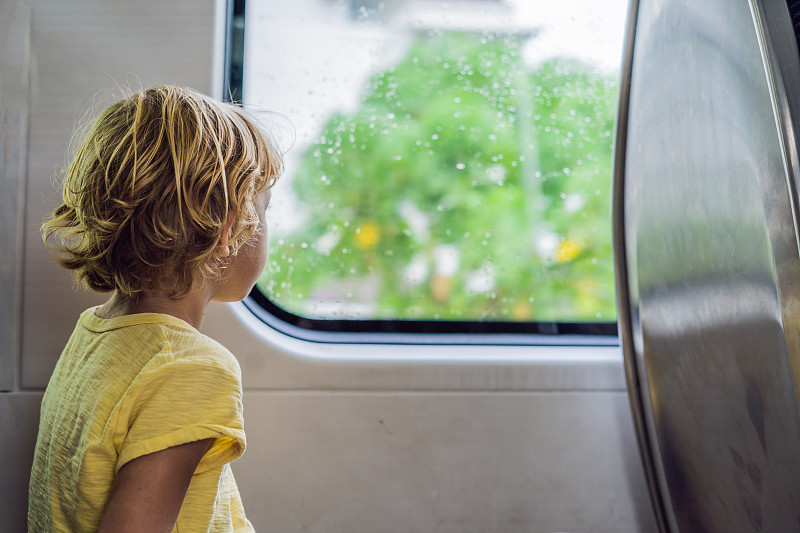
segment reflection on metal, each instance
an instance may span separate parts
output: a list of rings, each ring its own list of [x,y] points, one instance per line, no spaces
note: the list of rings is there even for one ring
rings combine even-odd
[[[800,390],[800,258],[797,235],[797,178],[800,174],[795,127],[800,99],[800,61],[786,2],[766,0],[640,0],[631,10],[627,68],[623,71],[614,207],[620,326],[632,405],[657,517],[663,532],[799,531],[800,527],[800,424],[797,395]]]

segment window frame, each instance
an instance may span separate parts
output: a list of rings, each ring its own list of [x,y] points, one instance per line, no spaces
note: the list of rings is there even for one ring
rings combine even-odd
[[[267,325],[282,333],[301,340],[323,343],[364,344],[410,344],[564,346],[619,346],[617,322],[525,322],[490,320],[478,321],[383,319],[321,319],[305,317],[289,312],[270,299],[256,285],[244,302],[245,308]],[[243,94],[246,0],[227,0],[223,100],[229,102],[242,102]]]

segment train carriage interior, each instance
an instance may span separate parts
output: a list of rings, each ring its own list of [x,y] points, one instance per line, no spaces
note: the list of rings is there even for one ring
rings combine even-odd
[[[41,222],[60,201],[60,182],[84,120],[134,90],[161,84],[183,85],[248,110],[282,150],[284,167],[267,213],[270,254],[265,270],[244,302],[210,304],[201,331],[233,352],[241,367],[247,448],[232,465],[248,518],[258,532],[618,533],[791,532],[800,530],[800,121],[800,3],[780,0],[561,0],[296,0],[288,3],[257,0],[0,0],[0,533],[27,532],[28,489],[44,390],[79,314],[109,297],[80,288],[42,243]]]

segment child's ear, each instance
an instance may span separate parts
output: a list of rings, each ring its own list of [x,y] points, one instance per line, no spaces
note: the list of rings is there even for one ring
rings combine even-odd
[[[230,250],[228,244],[231,233],[233,222],[232,217],[226,224],[219,242],[218,247],[220,251],[221,256],[226,257],[230,255]]]

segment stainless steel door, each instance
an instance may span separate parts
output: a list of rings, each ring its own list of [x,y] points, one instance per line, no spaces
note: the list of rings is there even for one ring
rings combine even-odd
[[[631,397],[643,457],[660,526],[663,532],[800,532],[800,424],[797,399],[800,380],[800,260],[797,237],[797,175],[796,102],[800,102],[800,60],[786,2],[761,0],[642,0],[632,5],[618,129],[614,216],[620,325]]]

